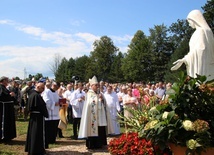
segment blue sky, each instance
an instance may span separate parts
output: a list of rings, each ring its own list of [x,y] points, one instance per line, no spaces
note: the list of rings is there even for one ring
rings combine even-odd
[[[27,74],[32,74],[41,73],[45,76],[53,77],[50,67],[54,60],[54,55],[57,54],[68,59],[71,57],[75,58],[85,55],[89,55],[93,48],[92,43],[102,36],[106,35],[112,39],[115,45],[123,52],[127,52],[127,47],[133,36],[138,30],[142,30],[147,35],[149,35],[149,29],[154,27],[156,25],[164,24],[168,26],[180,19],[186,19],[189,12],[195,9],[203,10],[200,8],[205,5],[207,1],[205,0],[149,0],[0,0],[0,76],[4,76],[13,77],[17,76],[24,79],[24,68]]]

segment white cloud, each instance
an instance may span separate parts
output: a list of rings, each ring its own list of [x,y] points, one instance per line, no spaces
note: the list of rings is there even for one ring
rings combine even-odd
[[[76,26],[80,26],[80,25],[85,23],[85,21],[83,20],[71,20],[70,24],[71,22],[71,25]]]
[[[34,37],[33,39],[39,40],[43,42],[51,43],[54,45],[49,47],[35,46],[30,46],[26,45],[22,46],[13,45],[7,46],[0,46],[0,76],[4,75],[9,77],[13,77],[17,76],[23,79],[24,75],[24,68],[26,68],[28,74],[32,74],[41,73],[45,76],[52,76],[51,71],[49,66],[53,61],[54,56],[57,52],[61,57],[64,57],[68,59],[72,57],[74,58],[79,57],[85,55],[89,55],[89,52],[92,51],[93,42],[101,37],[88,33],[81,33],[81,32],[74,34],[70,34],[62,32],[48,32],[43,28],[26,25],[22,24],[9,20],[0,20],[0,24],[6,24],[14,27],[14,29]],[[127,49],[127,42],[129,43],[132,37],[131,36],[126,35],[122,37],[116,36],[110,36],[118,47],[120,48],[120,51],[125,52]]]
[[[123,37],[119,36],[113,36],[113,35],[109,37],[116,43],[121,43],[119,44],[126,42],[130,42],[133,37],[134,36],[127,35],[121,36]]]
[[[31,35],[35,37],[39,37],[37,38],[40,39],[44,41],[48,41],[54,43],[54,44],[63,45],[65,46],[66,44],[69,45],[71,43],[75,42],[74,39],[73,39],[71,34],[67,34],[62,32],[47,32],[41,28],[37,27],[30,26],[26,26],[20,25],[22,26],[17,26],[16,29],[23,32]]]
[[[17,30],[25,32],[25,33],[37,36],[41,36],[44,32],[45,31],[40,28],[35,27],[31,26],[20,26],[15,28],[17,28]]]
[[[53,62],[54,55],[57,53],[62,57],[64,57],[68,59],[72,57],[75,58],[75,57],[79,57],[83,55],[82,53],[88,54],[86,53],[91,50],[86,48],[88,47],[87,46],[83,46],[80,44],[75,45],[77,46],[69,47],[18,47],[10,46],[4,47],[0,47],[0,56],[7,56],[8,58],[9,59],[1,60],[0,63],[0,75],[3,75],[11,77],[17,76],[21,78],[23,78],[23,71],[25,67],[29,75],[30,74],[43,73],[44,76],[54,76],[52,75],[47,75],[47,73],[50,73],[50,66]]]
[[[86,33],[78,33],[74,35],[80,38],[81,38],[87,42],[93,43],[94,41],[99,39],[101,37],[97,36],[93,35],[94,34]]]
[[[15,23],[11,20],[0,20],[0,24],[15,25],[13,24]]]

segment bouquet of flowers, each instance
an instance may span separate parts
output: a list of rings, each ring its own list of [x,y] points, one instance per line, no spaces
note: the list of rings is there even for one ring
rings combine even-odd
[[[197,75],[197,78],[187,77],[182,72],[180,77],[177,82],[172,85],[173,93],[170,94],[168,98],[148,111],[149,119],[147,123],[143,125],[144,127],[142,131],[140,131],[141,136],[147,139],[147,140],[151,140],[153,144],[158,146],[162,149],[168,147],[168,144],[171,143],[178,145],[187,147],[186,153],[196,153],[200,154],[202,151],[206,151],[207,148],[214,146],[214,94],[213,84],[214,80],[210,81],[206,81],[206,77]]]
[[[140,138],[136,132],[128,132],[130,133],[125,133],[120,136],[119,138],[115,138],[110,141],[108,148],[109,152],[113,155],[169,155],[169,153],[160,150],[157,146],[152,146],[154,145],[150,142],[152,141],[148,141],[144,138]]]

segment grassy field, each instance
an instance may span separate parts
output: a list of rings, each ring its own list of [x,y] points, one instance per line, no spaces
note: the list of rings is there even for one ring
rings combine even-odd
[[[18,118],[17,122],[16,120],[16,125],[17,137],[10,142],[4,143],[0,143],[0,155],[24,155],[28,154],[24,152],[26,138],[28,125],[28,121],[24,121],[22,118]],[[72,128],[72,124],[69,124],[67,129],[63,131],[63,134],[65,138],[57,138],[57,140],[56,144],[53,144],[49,145],[49,148],[53,148],[58,147],[65,145],[69,145],[68,141],[72,139],[70,138],[73,133]]]
[[[26,138],[28,125],[28,121],[24,121],[22,118],[18,118],[17,122],[16,120],[16,125],[17,137],[10,142],[6,143],[0,143],[0,155],[26,155],[28,154],[24,152]],[[72,143],[78,143],[71,140],[71,135],[73,135],[72,124],[68,124],[68,126],[66,130],[63,130],[63,136],[66,138],[57,138],[57,140],[55,144],[51,144],[49,145],[49,149],[63,146],[72,145],[74,144]],[[123,126],[121,129],[122,133],[124,130]]]

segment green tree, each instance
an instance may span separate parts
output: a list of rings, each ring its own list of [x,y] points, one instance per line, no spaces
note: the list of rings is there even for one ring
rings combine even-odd
[[[169,37],[168,30],[168,28],[163,24],[161,25],[155,25],[154,28],[149,29],[150,33],[149,39],[152,44],[152,51],[155,56],[153,57],[155,58],[154,61],[151,66],[151,70],[153,71],[155,80],[158,81],[162,81],[164,78],[166,68],[167,70],[167,65],[170,59],[170,57],[174,50],[173,44]]]
[[[68,75],[67,77],[68,73],[68,70],[69,72],[68,67],[68,62],[66,58],[64,58],[60,61],[62,62],[60,63],[56,72],[55,78],[57,82],[58,81],[63,82],[67,82],[68,80]]]
[[[109,82],[120,82],[124,81],[123,77],[124,77],[121,67],[122,65],[122,61],[124,57],[124,54],[120,52],[114,57],[113,62],[111,66],[111,69],[109,75],[108,79],[109,77]]]
[[[100,80],[104,80],[104,81],[108,80],[108,78],[111,68],[111,66],[114,60],[115,55],[117,54],[118,49],[116,46],[115,47],[113,42],[109,37],[105,36],[102,36],[101,38],[93,43],[94,49],[94,50],[90,52],[89,61],[89,62],[87,65],[87,77],[91,77],[94,75],[96,75]]]
[[[15,80],[19,80],[21,79],[17,76],[13,79]]]
[[[36,73],[38,74],[34,75],[35,80],[37,81],[41,78],[43,77],[42,73]]]
[[[169,32],[170,34],[169,39],[172,41],[174,49],[177,49],[175,48],[179,47],[183,40],[189,39],[191,36],[193,32],[193,30],[189,25],[187,21],[188,20],[182,20],[178,19],[177,22],[171,24],[169,28]]]
[[[131,41],[130,45],[129,46],[128,45],[129,49],[123,60],[122,65],[122,69],[125,80],[128,81],[132,82],[135,81],[141,81],[153,77],[152,74],[154,72],[151,72],[151,65],[153,57],[151,51],[151,43],[149,40],[141,30],[138,30]]]
[[[208,24],[212,30],[213,34],[214,32],[214,0],[211,0],[207,1],[207,3],[201,8],[204,10],[204,14],[203,14]]]
[[[67,73],[67,77],[66,75],[67,79],[67,83],[69,81],[71,81],[72,76],[76,76],[74,70],[75,72],[75,59],[73,59],[72,57],[68,60]]]
[[[82,82],[85,82],[89,80],[85,77],[86,73],[86,70],[89,59],[89,57],[85,55],[84,56],[76,58],[75,61],[75,65],[73,74],[76,76],[78,76]]]

